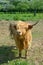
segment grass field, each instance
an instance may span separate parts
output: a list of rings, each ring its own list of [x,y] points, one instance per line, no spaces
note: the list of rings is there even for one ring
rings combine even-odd
[[[36,13],[36,16],[34,16],[34,13],[23,13],[25,14],[21,13],[17,13],[13,14],[7,13],[0,13],[0,20],[24,20],[22,21],[33,20],[33,21],[36,20],[43,19],[43,13]]]
[[[4,14],[0,13],[0,65],[43,65],[43,13],[39,14],[41,13],[38,14],[38,12],[34,18],[33,13],[31,14],[18,14],[20,13],[16,14],[18,13],[14,14],[6,14],[2,13]],[[16,59],[15,60],[15,56],[18,56],[18,51],[15,47],[15,43],[14,40],[11,39],[9,35],[9,22],[12,22],[13,24],[14,20],[27,20],[25,21],[29,20],[29,22],[34,23],[33,21],[40,20],[40,22],[32,29],[32,33],[33,37],[32,46],[30,50],[27,52],[29,52],[28,56],[28,60],[22,59],[21,58],[19,59],[20,58]],[[23,55],[24,57],[24,52]],[[17,17],[17,18],[16,19],[16,17]],[[7,21],[6,22],[6,20],[7,20]],[[9,20],[11,21],[8,21]],[[32,21],[31,22],[31,20],[32,20]]]

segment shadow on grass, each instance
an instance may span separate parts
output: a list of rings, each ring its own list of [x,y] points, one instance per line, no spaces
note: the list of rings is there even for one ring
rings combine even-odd
[[[14,46],[1,46],[0,49],[0,64],[4,63],[8,63],[7,62],[12,60],[15,59],[15,52],[11,50],[18,50],[14,48],[16,47]]]

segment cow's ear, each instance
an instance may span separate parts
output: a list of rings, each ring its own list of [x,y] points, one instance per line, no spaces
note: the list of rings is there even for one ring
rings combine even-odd
[[[33,28],[33,26],[32,25],[28,25],[27,29],[26,27],[26,31],[27,31]]]
[[[32,25],[28,25],[28,29],[32,29],[34,27]]]
[[[14,26],[15,30],[17,27],[15,23]]]

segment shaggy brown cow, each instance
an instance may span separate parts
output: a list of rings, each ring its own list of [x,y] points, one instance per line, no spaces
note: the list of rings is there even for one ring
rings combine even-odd
[[[21,52],[24,48],[25,50],[25,59],[27,55],[27,51],[31,46],[32,38],[31,29],[34,28],[32,27],[38,23],[37,21],[35,24],[30,24],[26,22],[18,21],[20,22],[18,22],[15,24],[10,24],[9,29],[10,29],[10,33],[13,37],[14,41],[15,39],[16,46],[19,50],[19,57],[21,57]]]

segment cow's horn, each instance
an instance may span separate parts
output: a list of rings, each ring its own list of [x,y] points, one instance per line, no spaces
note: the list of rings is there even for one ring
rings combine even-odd
[[[40,22],[38,21],[31,26],[34,26]]]

